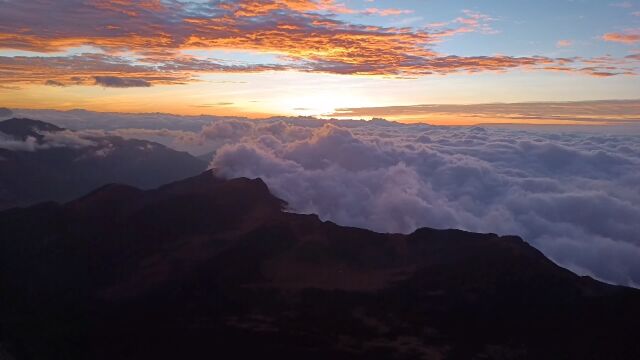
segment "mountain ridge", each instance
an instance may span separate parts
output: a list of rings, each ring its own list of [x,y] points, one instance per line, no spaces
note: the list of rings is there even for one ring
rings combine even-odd
[[[0,136],[0,210],[15,206],[24,206],[43,201],[68,201],[107,183],[120,182],[143,188],[153,188],[178,179],[195,175],[206,169],[207,163],[196,158],[185,152],[179,152],[157,143],[143,140],[121,138],[116,136],[78,133],[44,122],[36,120],[14,118],[0,122],[0,135],[4,134],[7,140]]]
[[[632,330],[640,317],[640,291],[601,283],[559,267],[519,237],[422,228],[410,234],[384,234],[322,221],[316,216],[286,212],[284,202],[271,194],[263,180],[241,178],[225,180],[208,171],[197,176],[145,191],[122,185],[108,185],[66,204],[47,203],[0,212],[0,230],[5,235],[0,242],[0,269],[6,289],[0,296],[1,339],[16,359],[44,358],[55,359],[135,359],[215,356],[245,358],[264,356],[352,359],[379,358],[468,359],[473,358],[518,359],[549,358],[561,353],[567,359],[631,358],[640,352]]]

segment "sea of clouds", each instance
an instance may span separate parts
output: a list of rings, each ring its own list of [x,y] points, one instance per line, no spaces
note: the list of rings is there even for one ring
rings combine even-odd
[[[420,227],[456,228],[470,231],[520,235],[556,262],[581,274],[590,275],[609,282],[640,287],[640,136],[607,133],[592,127],[590,131],[577,131],[572,128],[518,127],[449,127],[424,125],[407,125],[384,121],[327,121],[308,118],[278,118],[256,121],[238,118],[196,117],[180,119],[187,126],[164,129],[128,114],[122,119],[109,115],[111,132],[168,137],[185,147],[194,146],[202,153],[212,150],[211,165],[226,177],[261,177],[276,195],[288,202],[290,211],[318,214],[322,219],[383,232],[409,233]],[[60,113],[38,118],[73,127],[56,120]],[[85,121],[78,129],[100,128]],[[145,129],[132,129],[133,124],[146,123]]]
[[[292,211],[318,214],[321,218],[345,225],[361,227],[383,232],[411,232],[420,227],[457,228],[472,231],[520,235],[555,261],[581,274],[586,274],[614,283],[636,286],[640,283],[640,139],[636,136],[541,132],[509,129],[473,127],[439,127],[424,125],[404,125],[380,121],[369,122],[325,123],[310,120],[253,122],[233,120],[216,122],[203,128],[202,135],[208,139],[222,143],[210,164],[226,177],[259,177],[265,180],[275,194],[287,201]]]

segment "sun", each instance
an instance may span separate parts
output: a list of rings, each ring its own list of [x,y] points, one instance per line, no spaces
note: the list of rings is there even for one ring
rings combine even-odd
[[[352,89],[340,91],[334,88],[333,89],[319,90],[314,93],[283,98],[278,98],[275,102],[274,106],[281,112],[289,115],[302,116],[307,116],[330,117],[338,109],[352,107],[354,103],[362,107],[374,106],[375,102],[369,97],[352,91]]]

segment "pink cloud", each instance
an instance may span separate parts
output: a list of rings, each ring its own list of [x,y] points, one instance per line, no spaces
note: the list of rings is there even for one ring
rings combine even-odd
[[[615,42],[627,44],[634,44],[640,42],[640,29],[629,29],[623,32],[613,32],[604,34],[602,37],[603,40],[611,42]]]
[[[202,74],[220,72],[247,72],[289,70],[357,75],[400,76],[444,75],[459,72],[476,73],[486,71],[502,72],[511,69],[570,71],[599,76],[631,73],[625,64],[581,66],[578,61],[537,56],[519,57],[498,55],[492,56],[457,56],[438,53],[433,46],[447,37],[462,33],[477,32],[489,34],[497,32],[491,26],[495,19],[488,15],[468,10],[463,11],[464,15],[437,28],[409,28],[362,25],[340,20],[335,13],[363,13],[333,0],[242,0],[234,2],[215,2],[195,7],[176,0],[120,0],[111,2],[70,0],[51,6],[50,2],[7,0],[0,15],[0,49],[14,49],[48,53],[86,46],[98,47],[104,53],[70,57],[1,57],[0,82],[7,84],[45,83],[59,85],[94,84],[96,76],[116,77],[114,84],[136,85],[179,84],[194,81]],[[184,55],[184,50],[240,50],[256,53],[275,54],[281,61],[277,64],[234,65],[215,60]],[[371,8],[363,11],[375,15],[407,14],[407,10]]]
[[[573,41],[572,40],[568,40],[564,39],[562,40],[558,40],[556,44],[556,47],[561,48],[571,47],[573,45]]]

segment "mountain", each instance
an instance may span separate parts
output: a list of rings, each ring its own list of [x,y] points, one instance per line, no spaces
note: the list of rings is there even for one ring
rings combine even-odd
[[[12,116],[13,114],[13,113],[10,109],[2,107],[0,107],[0,118],[8,118]]]
[[[261,180],[238,179],[222,180],[211,171],[148,191],[125,185],[107,185],[66,204],[47,203],[0,212],[0,279],[0,347],[17,359],[198,359],[203,358],[362,359],[640,359],[636,328],[640,322],[640,291],[601,283],[588,277],[580,277],[558,266],[518,237],[423,228],[411,234],[382,234],[321,221],[317,216],[288,213],[284,202],[273,196]]]
[[[43,132],[57,132],[64,131],[65,129],[39,120],[23,119],[13,118],[11,119],[0,122],[0,132],[20,140],[25,140],[29,137],[33,137],[41,141],[44,137]]]
[[[153,142],[96,134],[79,134],[42,121],[15,118],[0,122],[0,209],[37,203],[43,201],[67,201],[82,195],[104,184],[117,182],[145,188],[153,188],[162,184],[198,174],[206,169],[207,163],[196,158],[187,153],[175,151],[162,145]]]

